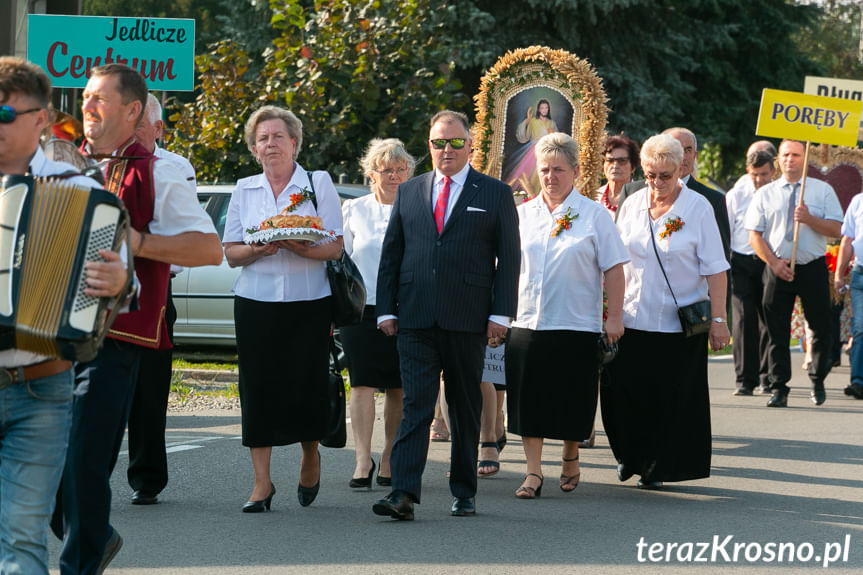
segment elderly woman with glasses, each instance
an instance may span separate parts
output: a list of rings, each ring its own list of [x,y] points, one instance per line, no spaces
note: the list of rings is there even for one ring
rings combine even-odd
[[[608,182],[596,191],[596,199],[615,217],[624,185],[631,182],[637,166],[639,157],[639,145],[624,134],[607,137],[603,145],[603,174]]]
[[[623,311],[624,336],[620,339],[618,357],[604,369],[601,387],[602,418],[610,444],[618,463],[617,472],[621,482],[638,473],[640,488],[660,488],[662,481],[681,481],[709,477],[711,450],[710,412],[707,375],[707,345],[719,350],[730,341],[725,309],[727,264],[712,207],[704,197],[689,189],[678,178],[684,151],[679,142],[669,134],[650,137],[641,148],[641,167],[648,185],[623,202],[616,223],[631,259],[624,267],[626,283]],[[708,333],[685,337],[676,308],[709,299],[712,319]]]
[[[372,194],[344,202],[342,207],[345,249],[360,269],[367,291],[366,305],[361,323],[340,328],[340,336],[347,360],[351,388],[350,411],[355,448],[356,464],[353,476],[349,483],[350,488],[370,488],[376,465],[371,455],[371,442],[375,418],[374,389],[384,389],[384,447],[381,454],[376,483],[383,486],[391,486],[390,455],[402,413],[402,392],[396,338],[388,337],[377,329],[375,308],[377,275],[383,241],[399,185],[412,176],[416,161],[406,150],[401,140],[392,138],[372,140],[360,162],[364,174],[369,178]]]
[[[604,279],[608,296],[607,339],[613,343],[622,335],[623,265],[629,258],[610,216],[599,204],[579,193],[574,186],[579,173],[577,143],[563,132],[543,136],[536,144],[537,170],[541,187],[540,195],[518,207],[521,248],[521,272],[519,278],[518,308],[506,349],[505,363],[508,400],[509,431],[522,436],[527,463],[527,475],[515,495],[523,500],[540,497],[544,478],[541,465],[544,438],[564,440],[559,488],[571,493],[580,481],[579,442],[591,433],[597,405],[598,343],[602,329],[602,296]]]
[[[318,443],[326,431],[329,403],[327,391],[332,297],[323,262],[339,258],[342,247],[342,218],[339,197],[328,173],[322,171],[308,172],[296,161],[302,145],[302,122],[290,111],[274,106],[264,106],[253,113],[245,124],[245,140],[264,173],[239,180],[230,200],[224,234],[225,255],[230,267],[243,267],[233,290],[242,420],[242,443],[249,448],[254,471],[254,484],[250,498],[242,508],[245,513],[269,511],[275,490],[270,473],[271,447],[299,443],[303,446],[297,494],[300,505],[309,506],[319,493],[321,465]],[[261,244],[244,242],[244,231],[259,225],[265,219],[285,211],[294,215],[321,217],[323,228],[334,232],[337,240],[314,243],[287,239]]]

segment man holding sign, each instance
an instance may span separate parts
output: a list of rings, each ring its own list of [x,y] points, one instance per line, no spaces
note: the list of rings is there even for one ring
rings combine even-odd
[[[767,407],[787,407],[788,382],[791,378],[791,363],[789,345],[790,326],[795,297],[800,296],[806,318],[814,335],[811,342],[813,360],[809,367],[809,376],[813,385],[810,397],[814,404],[821,405],[825,400],[824,381],[831,368],[830,355],[831,338],[829,289],[825,256],[827,237],[839,237],[843,213],[838,199],[831,185],[816,179],[805,179],[805,190],[801,189],[801,179],[805,171],[804,143],[793,140],[783,140],[779,149],[779,161],[782,177],[761,188],[751,202],[744,219],[744,227],[749,230],[750,245],[765,263],[763,305],[768,334],[768,369],[772,394]],[[795,222],[799,222],[796,256],[792,256]],[[805,202],[800,202],[801,194],[805,191]]]

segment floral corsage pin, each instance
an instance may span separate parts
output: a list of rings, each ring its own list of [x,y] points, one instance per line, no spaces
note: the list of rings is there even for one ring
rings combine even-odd
[[[572,222],[579,217],[578,213],[572,215],[571,207],[568,207],[565,214],[555,220],[555,226],[551,233],[552,238],[560,235],[565,230],[572,228]]]
[[[660,239],[665,239],[666,237],[670,237],[671,234],[680,230],[684,226],[684,222],[678,217],[675,218],[669,218],[666,220],[664,229],[659,234]]]
[[[313,193],[307,189],[303,189],[300,193],[294,193],[289,196],[291,203],[280,213],[284,214],[292,212],[296,210],[298,206],[306,201],[311,200],[313,196]]]

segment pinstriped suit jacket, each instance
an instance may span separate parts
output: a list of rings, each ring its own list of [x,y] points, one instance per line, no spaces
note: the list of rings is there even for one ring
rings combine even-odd
[[[452,331],[485,333],[489,315],[515,316],[517,305],[517,287],[520,263],[520,244],[517,215],[510,186],[470,168],[462,191],[440,235],[436,231],[432,207],[433,172],[422,174],[400,185],[384,240],[378,276],[376,310],[378,315],[398,315],[399,327],[414,329],[437,327]]]

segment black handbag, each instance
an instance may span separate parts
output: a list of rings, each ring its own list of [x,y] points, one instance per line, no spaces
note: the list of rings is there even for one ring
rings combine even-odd
[[[326,433],[320,442],[323,446],[331,448],[343,448],[346,444],[346,406],[345,385],[342,376],[336,348],[332,337],[330,343],[330,353],[332,360],[328,377],[327,389],[329,402],[328,418]]]
[[[698,301],[682,307],[678,304],[669,280],[666,273],[656,246],[655,236],[649,213],[648,215],[648,222],[650,230],[651,239],[656,257],[673,299],[677,308],[679,320],[684,333],[686,337],[702,334],[709,332],[711,321],[710,299]]]
[[[347,253],[343,249],[339,259],[326,261],[326,272],[332,295],[333,320],[336,327],[358,323],[362,320],[367,295],[365,285],[360,271]],[[309,178],[312,194],[312,201],[317,213],[317,203],[313,180],[313,172],[309,172]]]
[[[326,270],[332,294],[333,321],[336,327],[358,323],[362,320],[366,299],[366,289],[360,272],[356,265],[343,249],[340,258],[336,260],[330,260],[326,262]]]

